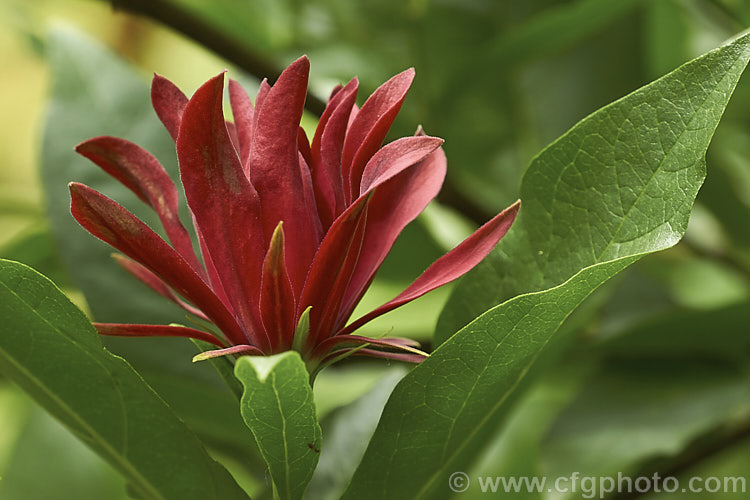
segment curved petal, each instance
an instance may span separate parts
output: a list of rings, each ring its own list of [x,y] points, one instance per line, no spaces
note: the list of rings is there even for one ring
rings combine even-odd
[[[252,355],[265,355],[262,351],[251,345],[235,345],[227,348],[215,350],[205,351],[193,357],[192,361],[195,362],[201,361],[232,354],[245,353]]]
[[[313,177],[319,214],[324,228],[328,228],[332,222],[343,210],[345,201],[342,171],[342,155],[343,145],[352,108],[355,102],[358,88],[358,80],[354,78],[331,98],[320,120],[311,146]]]
[[[520,200],[506,209],[484,225],[456,247],[433,263],[429,268],[398,296],[344,328],[339,334],[346,334],[355,330],[369,321],[417,298],[461,276],[470,270],[488,255],[510,228],[515,219],[520,207]]]
[[[232,112],[236,126],[238,142],[238,149],[241,162],[243,165],[248,161],[250,153],[250,145],[252,141],[253,131],[253,122],[254,108],[246,92],[238,82],[229,78],[229,93]]]
[[[271,352],[278,352],[290,349],[296,325],[295,308],[295,300],[288,277],[284,255],[284,238],[283,223],[280,222],[273,234],[269,248],[264,260],[263,269],[260,302],[261,317],[271,348]]]
[[[197,90],[186,107],[177,141],[177,153],[186,197],[202,235],[219,279],[237,317],[245,330],[255,332],[251,344],[266,347],[258,305],[260,297],[260,275],[265,250],[262,239],[260,202],[257,194],[244,174],[235,150],[230,141],[224,121],[224,113],[221,106],[224,87],[224,73],[208,81]]]
[[[260,104],[256,104],[254,132],[250,155],[249,176],[263,206],[262,219],[263,233],[267,244],[279,222],[283,221],[286,227],[285,251],[290,279],[296,294],[301,291],[307,271],[318,243],[314,229],[315,223],[313,216],[307,209],[300,172],[298,150],[298,130],[306,96],[309,67],[308,58],[302,57],[285,69],[271,88],[265,94]]]
[[[355,347],[368,344],[377,347],[392,349],[421,356],[426,357],[425,353],[416,348],[419,344],[408,339],[392,338],[385,338],[377,339],[353,335],[336,335],[325,340],[316,346],[312,356],[313,359],[326,356],[328,353],[342,348]]]
[[[370,96],[362,107],[354,115],[348,129],[343,149],[342,162],[344,177],[344,185],[348,203],[357,198],[357,193],[361,193],[360,182],[362,172],[367,162],[380,147],[402,104],[414,78],[415,74],[413,67],[393,77],[382,85]]]
[[[339,218],[326,235],[313,261],[300,301],[299,310],[304,310],[311,306],[310,324],[306,347],[310,350],[323,338],[330,336],[334,330],[344,296],[348,287],[359,257],[365,232],[367,217],[367,204],[363,202],[354,206]]]
[[[189,234],[181,222],[179,216],[179,195],[173,182],[159,161],[147,151],[127,140],[106,136],[89,139],[76,146],[76,152],[89,159],[132,191],[142,200],[156,211],[169,239],[176,250],[193,268],[197,273],[203,276],[204,271],[195,254]]]
[[[154,73],[151,89],[151,93],[152,105],[157,115],[175,142],[176,142],[183,112],[186,105],[187,105],[188,99],[177,86],[167,79]]]
[[[203,311],[224,333],[234,343],[253,343],[239,326],[233,316],[221,301],[182,257],[146,225],[123,207],[107,197],[84,185],[72,182],[69,186],[71,194],[71,213],[80,224],[92,234],[143,265]]]
[[[183,300],[165,283],[157,276],[139,263],[120,254],[113,254],[112,256],[120,266],[140,281],[160,295],[178,305],[188,312],[207,321],[208,317],[201,311]]]
[[[437,149],[420,162],[380,185],[374,192],[369,203],[372,216],[369,220],[362,254],[346,295],[336,329],[343,327],[369,286],[375,275],[403,229],[421,213],[440,190],[446,174],[446,159],[442,149]]]
[[[443,179],[444,170],[436,169],[428,162],[426,167],[420,162],[437,149],[443,140],[427,137],[415,137],[387,146],[373,158],[382,174],[368,186],[369,190],[363,194],[334,221],[320,245],[311,265],[298,310],[311,306],[311,333],[307,345],[314,345],[322,339],[334,335],[348,316],[343,306],[352,302],[352,278],[358,275],[366,276],[358,279],[356,289],[369,283],[368,277],[375,272],[382,261],[372,257],[380,255],[383,247],[378,231],[391,230],[383,221],[389,222],[388,214],[389,208],[404,205],[409,208],[408,215],[415,217],[425,206],[418,206],[425,194],[429,197],[424,204],[436,194]],[[373,199],[377,199],[377,218],[367,215],[367,224],[363,225],[360,220],[369,210],[369,205]],[[381,196],[377,191],[386,184],[394,185]],[[365,273],[360,261],[363,257],[369,262],[364,268],[372,273]],[[385,239],[385,254],[394,242]],[[383,235],[390,239],[390,231]],[[369,233],[368,244],[363,243]],[[395,241],[401,226],[393,237]],[[339,289],[341,285],[347,286],[345,290]],[[332,293],[334,282],[336,293]],[[419,187],[422,182],[427,188]],[[372,223],[377,229],[370,229]],[[356,248],[357,252],[353,254],[352,248]],[[404,213],[403,208],[396,213]]]
[[[198,339],[215,345],[223,348],[224,344],[213,335],[203,331],[191,328],[179,326],[127,324],[93,323],[99,334],[111,336],[136,337],[181,337]]]
[[[370,160],[364,169],[361,181],[360,197],[370,191],[407,168],[414,165],[424,159],[443,144],[443,139],[422,135],[410,137],[405,137],[392,142],[380,149]]]

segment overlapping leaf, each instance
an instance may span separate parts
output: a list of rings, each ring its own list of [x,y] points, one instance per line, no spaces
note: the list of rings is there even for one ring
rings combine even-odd
[[[26,266],[0,259],[0,370],[13,380],[87,444],[124,475],[135,492],[144,499],[176,500],[189,499],[240,499],[248,497],[223,468],[211,459],[198,439],[126,361],[106,351],[102,346],[100,337],[85,316],[47,279]]]

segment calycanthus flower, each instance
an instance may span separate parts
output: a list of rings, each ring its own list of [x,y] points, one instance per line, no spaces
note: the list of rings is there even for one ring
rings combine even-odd
[[[290,65],[272,86],[263,80],[254,105],[237,81],[229,80],[229,95],[234,122],[225,121],[223,110],[224,73],[210,79],[189,100],[172,82],[155,75],[150,93],[155,111],[175,141],[180,172],[202,259],[196,255],[190,235],[178,217],[178,190],[156,158],[132,142],[112,137],[96,137],[80,144],[75,149],[125,185],[157,213],[171,246],[121,205],[83,184],[70,183],[72,214],[85,229],[124,254],[115,257],[121,266],[155,291],[184,308],[202,329],[175,325],[95,324],[101,334],[123,336],[179,336],[210,342],[218,348],[195,357],[201,359],[228,354],[267,355],[293,349],[298,350],[312,372],[351,354],[418,362],[426,356],[413,342],[398,338],[367,338],[351,334],[365,323],[463,275],[481,261],[508,231],[518,211],[518,202],[505,210],[436,262],[395,298],[352,322],[346,324],[402,229],[422,212],[440,190],[447,170],[441,139],[418,133],[381,146],[415,76],[412,68],[397,75],[377,89],[359,109],[356,105],[357,79],[334,89],[310,143],[300,125],[307,88],[309,62],[304,56]]]

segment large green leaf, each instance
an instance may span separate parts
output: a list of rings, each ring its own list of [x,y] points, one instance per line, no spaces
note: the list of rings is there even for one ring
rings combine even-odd
[[[20,386],[81,439],[124,475],[133,489],[144,499],[239,499],[247,497],[225,470],[209,457],[201,443],[125,360],[109,353],[102,346],[99,336],[87,318],[49,280],[22,264],[0,259],[0,370]]]
[[[436,341],[441,341],[489,308],[518,294],[541,290],[562,283],[582,268],[637,253],[652,252],[675,244],[684,234],[694,198],[705,177],[705,152],[736,83],[747,62],[747,36],[685,64],[673,72],[590,115],[535,157],[524,176],[521,191],[524,208],[510,232],[494,253],[461,282],[454,292],[440,319]]]
[[[246,424],[254,435],[261,453],[268,466],[278,494],[282,500],[301,498],[312,476],[320,454],[322,435],[316,412],[313,394],[309,379],[309,374],[299,354],[294,351],[287,352],[267,357],[253,356],[243,356],[235,363],[235,374],[242,383],[245,389],[241,402],[241,412]]]
[[[344,498],[421,498],[448,493],[448,477],[485,438],[483,432],[495,426],[530,368],[561,323],[593,290],[643,255],[674,245],[683,235],[692,204],[705,175],[704,153],[734,88],[750,57],[750,35],[745,35],[730,44],[709,53],[588,117],[537,156],[524,177],[522,190],[525,209],[499,252],[483,267],[486,273],[493,265],[506,274],[507,287],[498,286],[498,278],[466,280],[462,288],[469,301],[482,301],[481,287],[489,287],[494,300],[522,289],[539,289],[550,283],[565,282],[548,290],[519,295],[487,311],[450,338],[398,385],[385,409],[376,432]]]

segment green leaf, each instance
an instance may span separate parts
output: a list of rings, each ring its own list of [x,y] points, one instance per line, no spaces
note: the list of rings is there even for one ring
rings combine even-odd
[[[683,236],[692,203],[705,175],[704,153],[730,96],[750,57],[750,34],[743,37],[694,61],[588,117],[537,156],[524,177],[522,188],[524,209],[501,250],[484,267],[484,272],[496,265],[510,285],[500,286],[496,274],[485,280],[465,280],[462,287],[468,301],[482,301],[482,286],[490,287],[490,305],[508,293],[564,281],[561,285],[542,291],[519,295],[487,311],[441,345],[429,358],[403,379],[390,398],[376,432],[344,498],[424,498],[448,493],[448,477],[487,440],[482,431],[490,430],[506,412],[530,368],[561,323],[596,288],[644,255],[673,245]]]
[[[125,360],[109,353],[103,348],[99,336],[87,318],[49,280],[22,264],[0,259],[0,371],[13,380],[123,475],[143,499],[239,499],[247,497],[225,470],[209,457],[201,443]]]
[[[728,419],[744,420],[750,416],[750,381],[747,370],[729,363],[718,364],[712,360],[682,360],[655,357],[641,360],[608,360],[588,382],[576,399],[555,422],[542,448],[542,471],[552,477],[569,477],[575,470],[583,476],[599,477],[623,475],[636,476],[643,465],[651,458],[676,456],[698,437],[722,426]],[[576,494],[566,494],[560,498],[581,498]]]
[[[71,434],[68,430],[38,407],[34,406],[31,413],[26,416],[26,425],[12,454],[7,468],[1,473],[0,488],[0,499],[38,499],[50,497],[50,492],[54,492],[55,500],[101,499],[114,500],[128,500],[124,480],[116,471]]]
[[[584,119],[533,159],[523,179],[521,193],[524,207],[510,232],[501,242],[497,250],[457,286],[439,321],[436,342],[440,342],[490,307],[518,294],[545,289],[563,282],[584,267],[635,254],[659,250],[676,243],[684,234],[694,198],[705,177],[705,152],[730,96],[747,62],[747,35],[736,41],[690,62],[658,80],[603,108]]]
[[[312,389],[309,382],[309,375],[299,354],[293,351],[266,357],[244,356],[238,359],[235,365],[235,374],[245,388],[241,403],[241,412],[246,424],[250,429],[268,466],[277,491],[282,500],[301,498],[311,478],[319,458],[322,436],[316,413]]]

